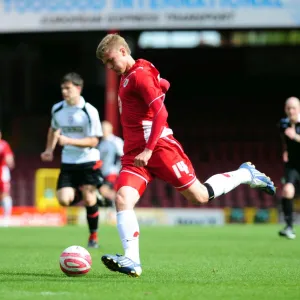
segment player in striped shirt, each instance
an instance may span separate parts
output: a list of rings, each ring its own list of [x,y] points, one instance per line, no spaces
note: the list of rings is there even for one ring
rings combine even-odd
[[[80,75],[73,73],[69,73],[64,76],[61,83],[61,88],[63,100],[54,105],[51,112],[52,118],[51,125],[48,131],[46,150],[40,155],[43,161],[53,161],[53,152],[57,144],[62,146],[61,170],[57,184],[57,196],[59,203],[63,206],[70,206],[74,202],[76,190],[80,189],[87,213],[87,218],[90,234],[88,243],[88,247],[98,248],[98,238],[97,234],[98,226],[98,208],[96,194],[97,189],[101,184],[103,179],[100,169],[100,153],[97,147],[99,139],[102,135],[102,130],[98,111],[81,96],[81,92],[83,87],[83,80]]]

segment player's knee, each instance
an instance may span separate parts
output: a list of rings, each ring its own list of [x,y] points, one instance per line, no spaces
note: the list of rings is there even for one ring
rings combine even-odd
[[[111,189],[110,188],[107,184],[104,184],[100,187],[99,191],[103,197],[108,198],[110,198],[111,193]]]
[[[86,185],[81,188],[82,193],[83,201],[86,206],[92,206],[96,204],[97,200],[96,191],[96,187],[91,185]]]
[[[87,198],[83,201],[85,206],[94,206],[97,202],[97,197],[95,194],[93,197],[89,197]]]
[[[116,195],[115,202],[117,211],[128,210],[132,210],[139,199],[139,194],[137,190],[133,188],[128,186],[123,186],[125,187],[120,188]]]
[[[56,195],[58,201],[61,206],[69,206],[71,203],[73,199],[72,195],[71,194],[60,191],[58,191]]]
[[[117,192],[115,203],[117,211],[127,210],[135,208],[134,207],[134,203],[133,205],[129,199],[126,194],[121,193]]]
[[[58,201],[60,205],[66,207],[70,205],[71,201],[70,199],[64,198],[58,198]]]
[[[64,195],[64,194],[57,193],[57,199],[60,205],[63,206],[69,206],[72,200],[68,195]]]
[[[209,200],[209,192],[206,186],[201,184],[198,180],[186,190],[181,192],[186,199],[191,202],[196,203],[204,204],[208,202]]]
[[[119,193],[117,193],[115,201],[116,202],[116,206],[119,207],[125,206],[125,199],[124,195],[123,195]]]
[[[292,183],[288,183],[284,185],[282,191],[282,197],[289,199],[290,199],[294,198],[295,192],[295,188],[293,184]]]

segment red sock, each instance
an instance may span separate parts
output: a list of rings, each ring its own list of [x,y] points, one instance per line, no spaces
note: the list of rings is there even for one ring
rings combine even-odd
[[[89,240],[98,240],[98,236],[97,232],[94,232],[90,234]]]

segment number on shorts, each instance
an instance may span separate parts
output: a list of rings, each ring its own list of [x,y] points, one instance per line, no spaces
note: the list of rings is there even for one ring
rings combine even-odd
[[[189,174],[188,166],[182,161],[181,161],[177,163],[172,166],[173,169],[177,177],[180,178],[182,177],[181,173],[184,172],[187,174]]]

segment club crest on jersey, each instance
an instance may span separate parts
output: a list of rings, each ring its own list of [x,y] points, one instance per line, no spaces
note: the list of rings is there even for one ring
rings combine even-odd
[[[124,80],[123,87],[126,87],[128,85],[129,81],[129,79],[127,78]]]
[[[73,124],[74,120],[72,115],[69,115],[68,118],[68,122],[69,124]]]

